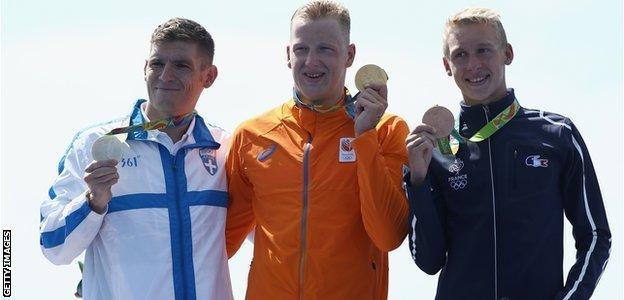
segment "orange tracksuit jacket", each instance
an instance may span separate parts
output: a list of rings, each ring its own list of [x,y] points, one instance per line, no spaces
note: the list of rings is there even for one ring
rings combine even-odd
[[[238,250],[248,233],[255,225],[254,254],[248,278],[247,299],[386,299],[388,282],[388,252],[399,246],[407,233],[408,207],[402,185],[402,167],[407,164],[405,140],[409,128],[400,117],[385,114],[377,126],[351,141],[356,157],[354,162],[339,162],[341,138],[354,138],[354,122],[343,109],[323,114],[297,106],[292,100],[260,116],[242,123],[234,134],[227,162],[228,175],[229,203],[226,230],[227,250],[230,257]],[[348,141],[343,147],[343,152],[350,150]]]

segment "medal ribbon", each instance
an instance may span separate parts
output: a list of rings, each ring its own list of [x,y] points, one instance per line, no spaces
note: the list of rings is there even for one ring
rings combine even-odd
[[[168,128],[175,127],[188,124],[192,121],[196,114],[196,110],[192,112],[184,115],[171,117],[166,118],[135,125],[124,127],[117,128],[113,129],[105,135],[113,135],[125,133],[132,133],[140,131],[145,131],[157,129],[163,129]]]
[[[475,133],[468,141],[475,142],[480,142],[487,139],[511,120],[515,116],[518,111],[520,106],[518,100],[514,98],[514,101],[494,118]],[[438,139],[438,147],[443,154],[449,154],[454,155],[457,151],[460,145],[451,145],[449,137]],[[459,134],[458,129],[454,128],[450,135],[459,143],[466,143],[466,139]],[[458,123],[456,123],[457,128]]]
[[[329,113],[337,110],[344,107],[347,113],[351,118],[355,118],[355,110],[354,103],[355,97],[351,97],[349,90],[345,87],[345,95],[344,102],[330,106],[309,104],[305,103],[299,99],[299,97],[293,88],[293,99],[297,105],[304,107],[316,112],[321,113]]]

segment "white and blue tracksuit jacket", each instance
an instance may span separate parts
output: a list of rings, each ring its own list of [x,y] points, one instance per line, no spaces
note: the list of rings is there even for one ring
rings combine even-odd
[[[58,165],[59,174],[49,192],[49,197],[41,206],[41,229],[40,242],[44,255],[55,264],[69,264],[86,249],[83,279],[83,297],[89,299],[232,299],[232,293],[225,244],[224,231],[228,199],[225,170],[225,160],[229,136],[222,129],[205,124],[199,115],[191,123],[185,143],[176,153],[172,153],[163,145],[145,131],[129,134],[126,141],[129,147],[124,150],[123,157],[117,166],[119,181],[111,187],[113,196],[106,213],[100,215],[91,210],[85,195],[87,187],[83,179],[84,169],[92,161],[91,146],[96,139],[114,128],[143,123],[144,119],[140,106],[146,100],[138,100],[130,116],[88,129],[78,133]]]
[[[440,272],[436,299],[494,300],[589,299],[608,261],[611,236],[598,183],[588,151],[578,131],[570,120],[559,115],[536,110],[521,108],[516,116],[485,142],[461,144],[455,159],[446,159],[435,149],[425,183],[418,187],[407,187],[410,205],[409,230],[409,244],[413,259],[422,270],[429,274]],[[511,89],[503,99],[486,105],[462,106],[460,116],[460,133],[465,137],[470,137],[515,100]],[[576,261],[563,284],[563,213],[572,224],[576,247]]]

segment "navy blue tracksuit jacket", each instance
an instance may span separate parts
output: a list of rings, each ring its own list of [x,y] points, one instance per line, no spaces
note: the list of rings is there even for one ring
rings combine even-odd
[[[419,187],[409,186],[409,173],[406,177],[410,205],[409,244],[413,259],[422,270],[432,275],[441,270],[436,299],[520,300],[561,299],[589,299],[608,260],[611,236],[598,183],[589,154],[579,133],[571,121],[559,115],[521,107],[515,117],[487,140],[477,143],[461,144],[455,159],[443,156],[435,149],[425,182]],[[470,137],[511,103],[515,97],[512,89],[503,99],[486,105],[462,106],[460,114],[460,133],[465,137]],[[563,213],[573,226],[576,251],[576,261],[563,284]]]

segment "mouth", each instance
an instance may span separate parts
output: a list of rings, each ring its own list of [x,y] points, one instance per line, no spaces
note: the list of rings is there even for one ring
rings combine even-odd
[[[473,86],[479,86],[484,84],[490,77],[490,76],[488,73],[487,75],[471,78],[466,78],[465,81],[466,82],[470,85]]]
[[[323,78],[325,75],[325,73],[323,72],[304,72],[303,75],[310,81],[316,82]]]
[[[162,87],[158,87],[155,89],[159,91],[170,92],[175,91],[179,91],[179,89],[175,88],[168,88]]]

